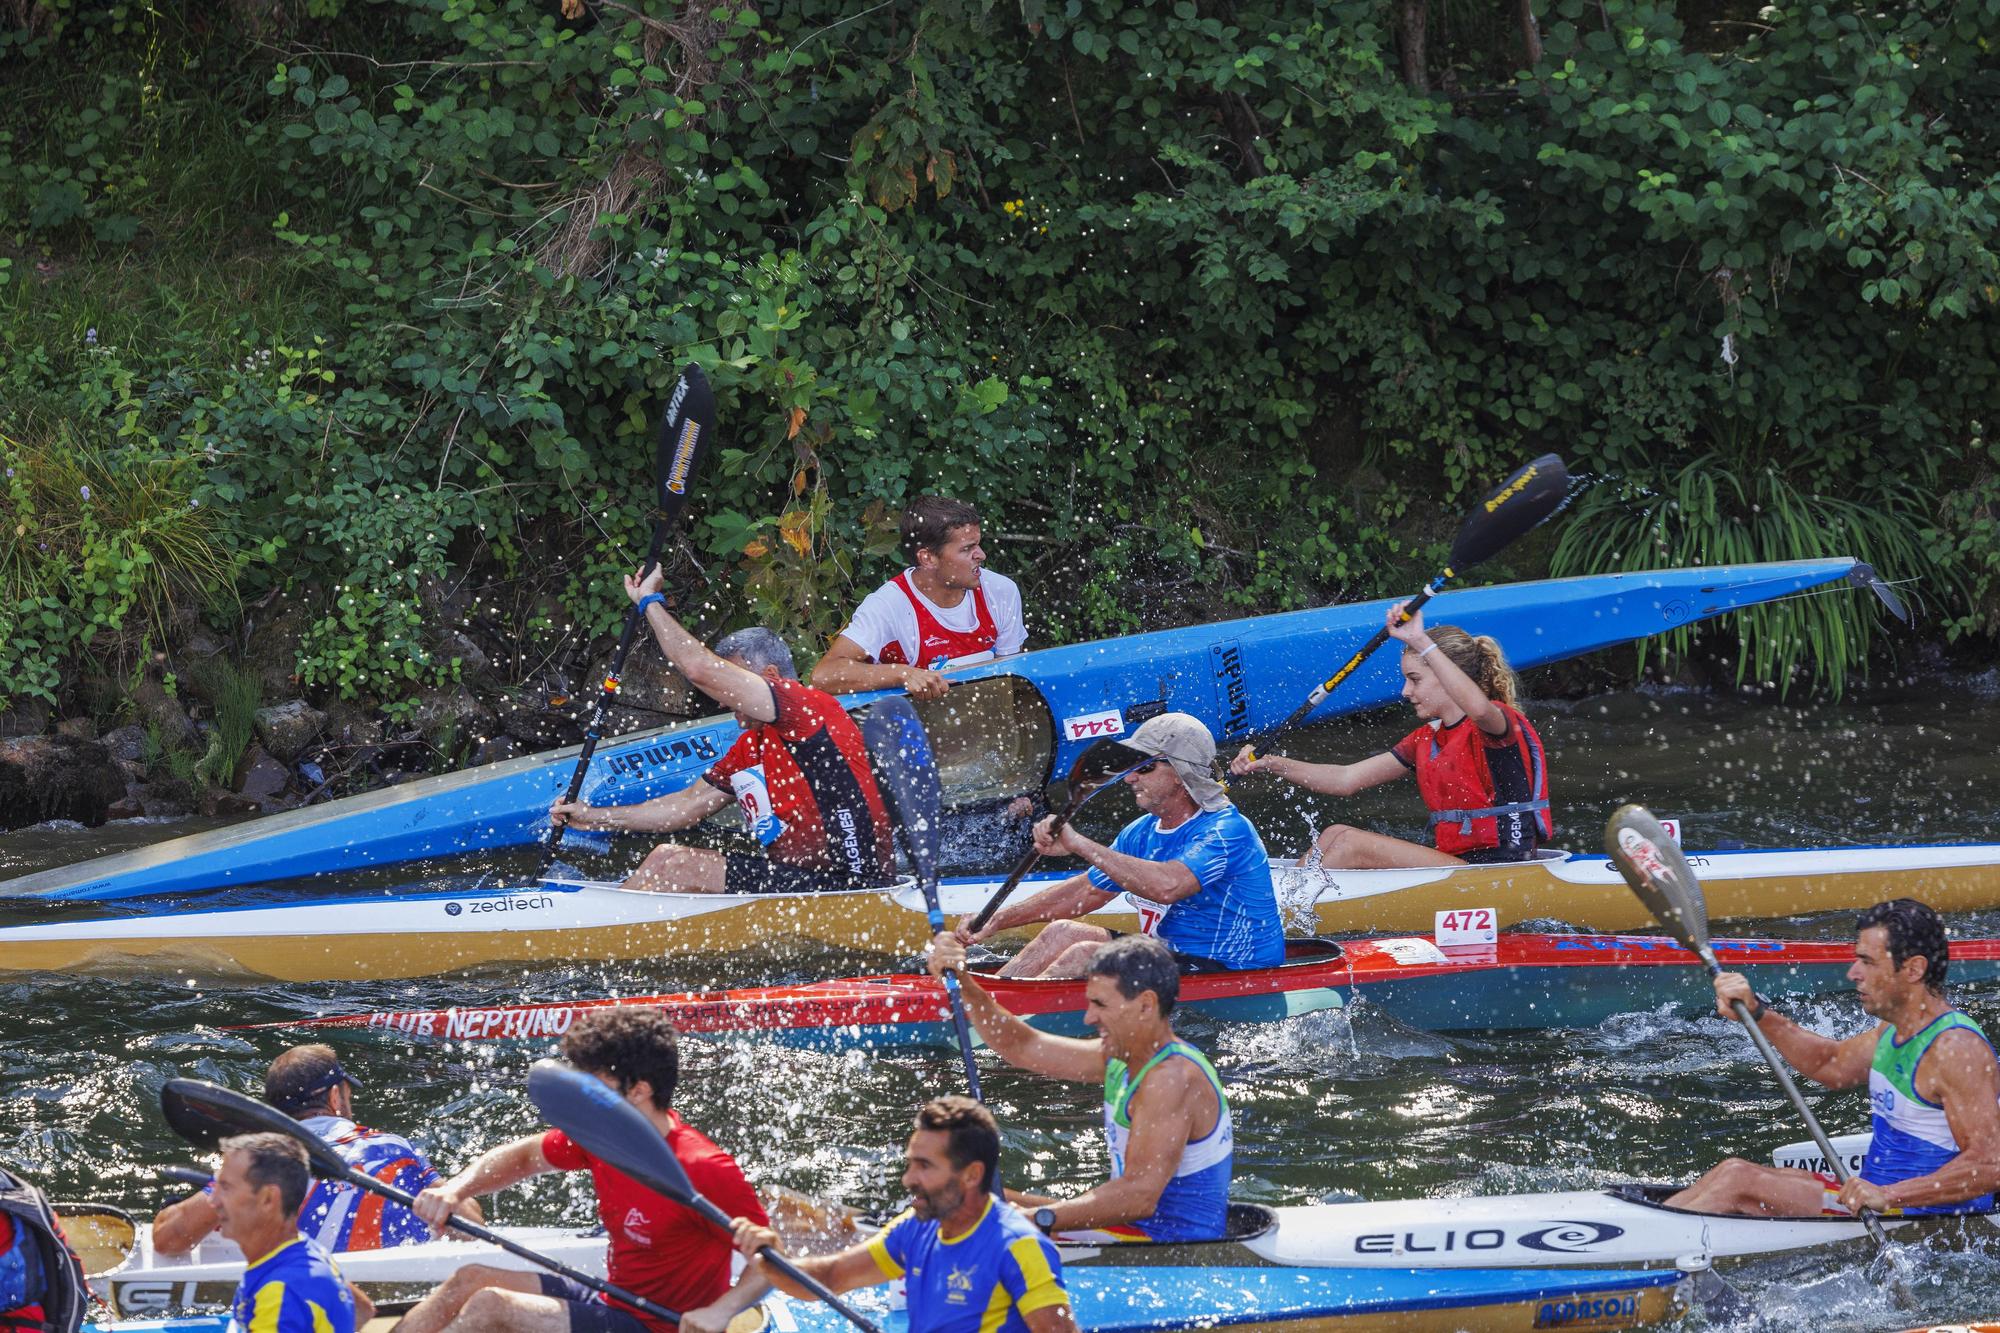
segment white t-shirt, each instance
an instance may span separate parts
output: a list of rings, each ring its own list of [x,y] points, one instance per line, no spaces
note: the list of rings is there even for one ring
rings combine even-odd
[[[917,661],[920,633],[915,608],[893,580],[868,595],[856,609],[842,636],[857,644],[871,661],[879,661],[883,649],[893,641],[901,645],[905,660]],[[984,594],[997,635],[993,651],[996,657],[1021,652],[1026,638],[1021,595],[1017,584],[1007,577],[985,569],[978,590]],[[927,610],[945,629],[968,633],[978,628],[977,604],[973,592],[968,590],[955,607],[945,610],[916,590],[913,578],[908,584]]]

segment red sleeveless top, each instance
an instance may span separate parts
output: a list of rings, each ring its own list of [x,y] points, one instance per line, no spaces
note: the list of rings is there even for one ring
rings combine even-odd
[[[971,589],[977,622],[970,631],[953,630],[943,625],[930,611],[927,605],[911,585],[907,571],[890,581],[909,601],[915,616],[919,633],[918,658],[921,665],[934,668],[951,659],[991,651],[997,642],[998,632],[981,587]],[[911,664],[904,655],[900,641],[893,640],[884,646],[878,660],[882,664]]]

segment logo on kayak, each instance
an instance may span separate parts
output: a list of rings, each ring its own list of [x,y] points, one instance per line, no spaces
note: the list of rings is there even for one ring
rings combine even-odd
[[[1224,739],[1247,734],[1249,727],[1249,708],[1247,684],[1239,644],[1234,639],[1223,643],[1213,644],[1210,649],[1214,664],[1214,675],[1220,697],[1217,702],[1222,705],[1223,719],[1222,731]]]
[[[1065,738],[1071,741],[1093,739],[1123,735],[1126,729],[1121,711],[1115,708],[1092,713],[1065,718],[1063,724]]]
[[[1550,1328],[1624,1328],[1638,1315],[1639,1299],[1636,1295],[1624,1295],[1544,1302],[1538,1308],[1533,1327],[1537,1329]]]
[[[1361,1255],[1414,1255],[1461,1252],[1500,1251],[1511,1245],[1552,1253],[1587,1253],[1592,1247],[1624,1235],[1624,1229],[1611,1224],[1581,1221],[1561,1221],[1515,1236],[1510,1243],[1507,1231],[1501,1227],[1476,1227],[1461,1231],[1455,1228],[1435,1230],[1361,1234],[1355,1237],[1354,1251]]]
[[[713,761],[719,754],[715,739],[708,734],[651,745],[637,750],[623,752],[604,758],[605,767],[613,776],[632,777],[642,776],[658,767],[680,767],[693,760]]]
[[[466,913],[485,914],[546,909],[555,905],[555,901],[551,896],[543,894],[534,896],[479,900],[464,904],[454,901],[446,903],[444,909],[446,915],[454,918]]]

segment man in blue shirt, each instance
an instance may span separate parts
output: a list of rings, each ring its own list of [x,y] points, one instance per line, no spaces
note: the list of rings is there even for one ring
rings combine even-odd
[[[1096,951],[1114,937],[1112,931],[1073,918],[1092,912],[1123,892],[1134,903],[1144,934],[1157,936],[1175,952],[1184,971],[1238,970],[1275,966],[1284,960],[1284,941],[1267,852],[1254,826],[1236,809],[1213,776],[1215,742],[1203,722],[1185,713],[1164,713],[1145,722],[1121,743],[1157,760],[1127,773],[1124,779],[1142,813],[1107,848],[1068,825],[1052,833],[1052,817],[1035,828],[1036,848],[1045,855],[1068,854],[1081,858],[1089,869],[1028,899],[998,910],[976,937],[961,927],[960,940],[970,944],[1009,928],[1045,921],[1052,923],[1002,969],[1001,976],[1083,977]]]
[[[356,1297],[324,1249],[298,1232],[296,1219],[311,1180],[305,1149],[293,1139],[272,1132],[229,1137],[218,1145],[222,1155],[212,1196],[221,1234],[236,1243],[249,1261],[233,1300],[229,1333],[354,1333],[357,1319]],[[363,1303],[362,1319],[373,1312]]]
[[[907,1146],[903,1182],[912,1204],[871,1241],[829,1256],[799,1260],[799,1267],[836,1293],[904,1278],[909,1333],[1077,1333],[1055,1246],[1016,1208],[991,1193],[999,1155],[998,1127],[986,1107],[968,1097],[946,1096],[923,1105]],[[734,1234],[739,1250],[752,1260],[735,1287],[715,1304],[683,1314],[681,1333],[722,1333],[729,1320],[775,1286],[794,1296],[811,1296],[755,1257],[760,1249],[779,1245],[775,1231],[737,1217]]]

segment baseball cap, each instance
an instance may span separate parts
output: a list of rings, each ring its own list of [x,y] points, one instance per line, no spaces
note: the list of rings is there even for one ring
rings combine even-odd
[[[326,1091],[344,1082],[354,1089],[360,1089],[360,1083],[343,1068],[332,1049],[321,1044],[295,1048],[283,1054],[274,1061],[265,1078],[265,1099],[272,1105],[288,1113],[294,1113],[312,1107]]]
[[[1169,711],[1149,718],[1121,742],[1132,749],[1167,760],[1191,798],[1205,812],[1221,811],[1231,804],[1224,788],[1213,775],[1216,752],[1215,742],[1206,725],[1192,715]]]

